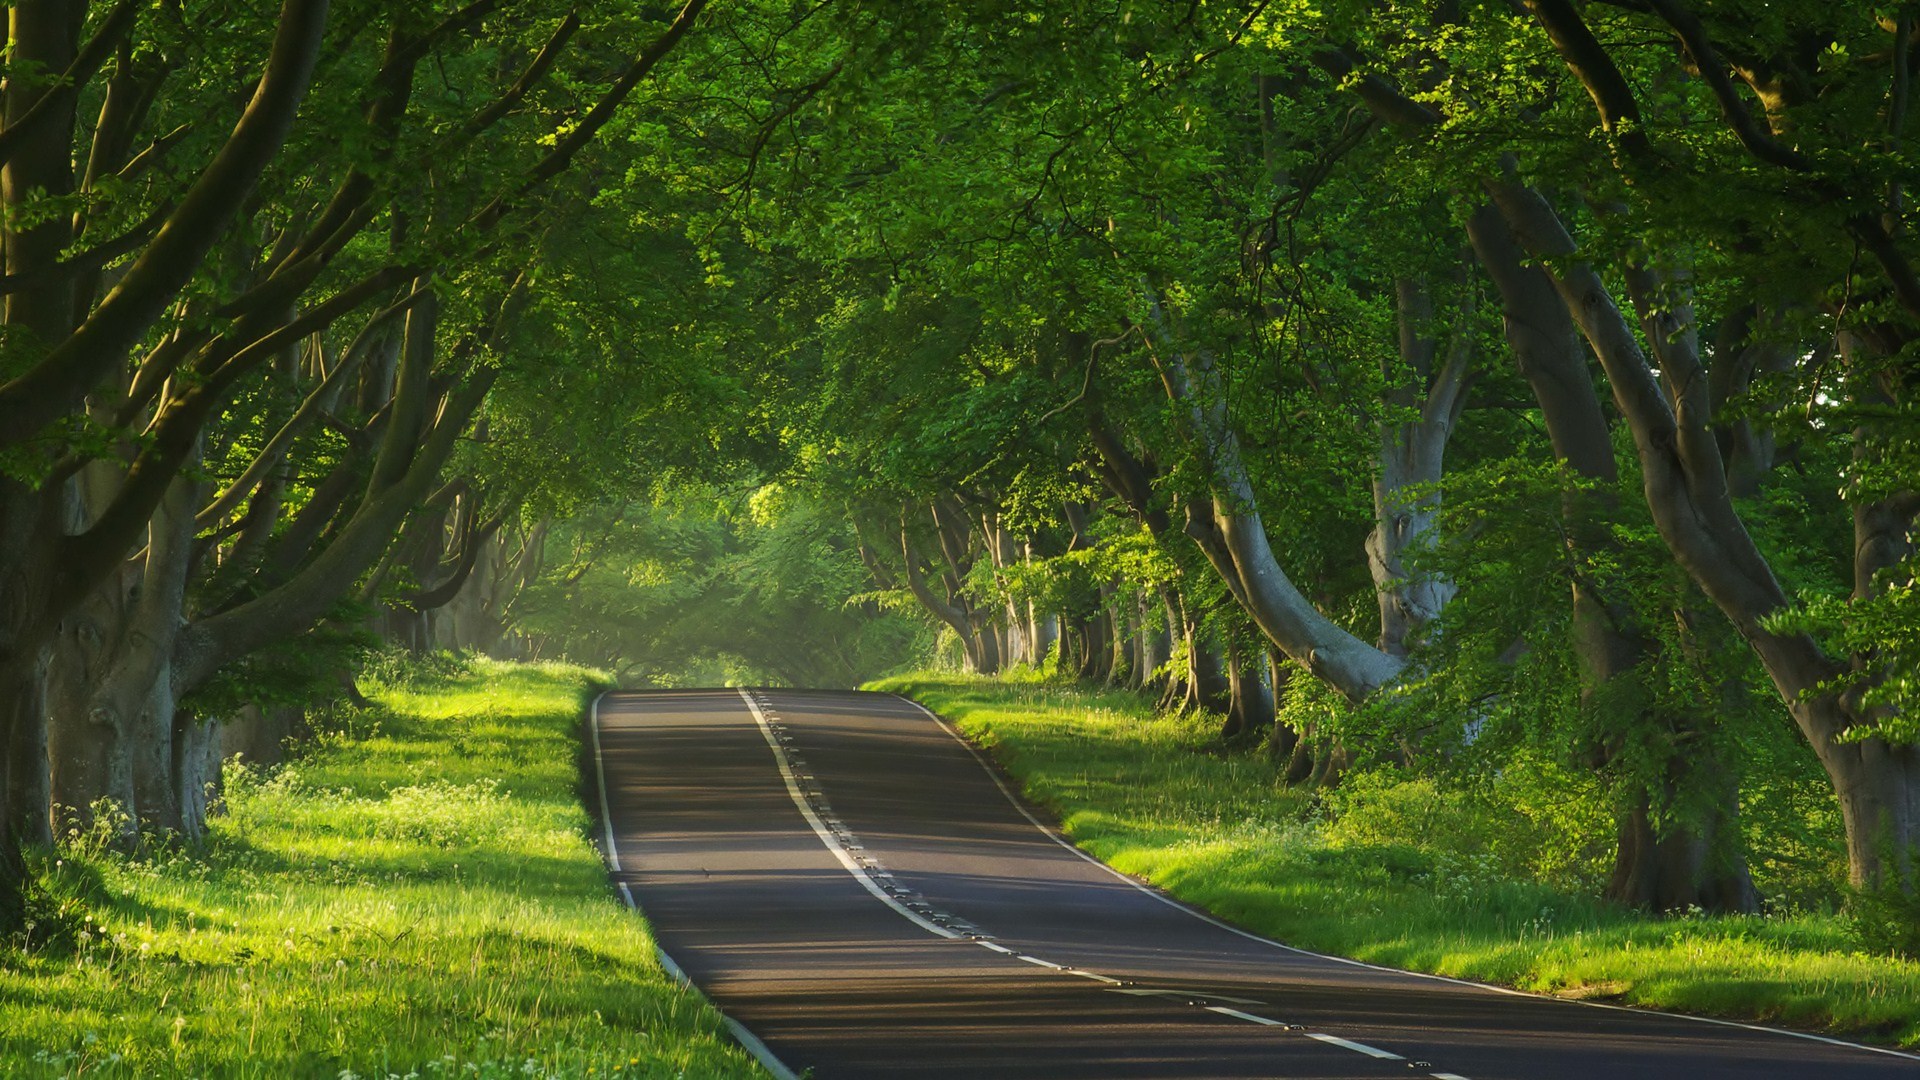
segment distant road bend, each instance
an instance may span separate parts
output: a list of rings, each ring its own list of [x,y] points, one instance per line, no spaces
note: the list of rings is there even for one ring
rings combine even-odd
[[[1920,1077],[1920,1057],[1783,1032],[1524,995],[1309,954],[1244,933],[1173,902],[1085,857],[1047,831],[963,742],[927,711],[901,697],[852,691],[611,692],[595,704],[592,721],[612,868],[619,886],[650,918],[663,951],[784,1069],[826,1080],[868,1077],[1033,1078],[1407,1078],[1506,1080]]]

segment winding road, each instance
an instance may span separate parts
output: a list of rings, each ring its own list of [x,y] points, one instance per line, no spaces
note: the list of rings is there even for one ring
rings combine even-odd
[[[610,693],[595,703],[591,724],[609,864],[622,893],[649,916],[663,953],[726,1013],[737,1034],[779,1075],[835,1080],[866,1077],[967,1078],[1273,1077],[1510,1080],[1920,1077],[1920,1057],[1759,1028],[1532,996],[1306,953],[1231,928],[1106,868],[1061,841],[1009,791],[994,769],[928,711],[898,696],[854,692],[713,690]]]

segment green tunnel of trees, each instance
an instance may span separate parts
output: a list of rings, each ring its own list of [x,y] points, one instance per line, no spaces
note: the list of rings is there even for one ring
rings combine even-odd
[[[1920,604],[1913,530],[1920,507],[1920,290],[1908,136],[1920,7],[1799,0],[987,0],[688,0],[682,5],[541,0],[33,0],[11,6],[0,130],[0,833],[0,923],[18,916],[23,851],[110,798],[142,828],[197,836],[222,755],[275,741],[277,707],[342,683],[367,640],[608,662],[635,678],[847,683],[925,654],[935,633],[974,672],[1027,663],[1224,716],[1223,736],[1284,758],[1289,782],[1330,784],[1358,764],[1497,771],[1522,755],[1601,778],[1615,824],[1609,897],[1650,909],[1758,910],[1742,799],[1783,776],[1808,778],[1840,821],[1851,885],[1909,898],[1920,884]]]

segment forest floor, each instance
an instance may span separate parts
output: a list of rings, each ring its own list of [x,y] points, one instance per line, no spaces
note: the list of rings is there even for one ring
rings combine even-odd
[[[0,954],[0,1074],[8,1077],[131,1076],[392,1078],[475,1077],[750,1077],[761,1071],[730,1039],[714,1009],[661,971],[645,921],[619,904],[588,834],[576,772],[581,715],[595,678],[583,668],[472,662],[393,670],[384,682],[362,681],[377,705],[320,717],[318,739],[293,762],[272,770],[228,769],[224,806],[203,847],[124,856],[75,834],[58,854],[35,858],[34,927]]]
[[[1904,1047],[1920,1046],[1920,962],[1867,952],[1844,917],[1816,912],[1763,916],[1654,918],[1599,902],[1588,893],[1502,877],[1470,850],[1453,850],[1433,828],[1406,828],[1407,799],[1384,798],[1346,810],[1353,815],[1378,814],[1374,822],[1343,819],[1315,794],[1281,787],[1276,766],[1261,751],[1229,751],[1219,742],[1217,719],[1159,716],[1136,694],[940,673],[914,673],[869,684],[867,689],[903,693],[927,705],[996,757],[1035,803],[1052,810],[1073,842],[1097,858],[1241,926],[1294,946],[1390,966],[1612,1004],[1644,1006],[1763,1023]]]

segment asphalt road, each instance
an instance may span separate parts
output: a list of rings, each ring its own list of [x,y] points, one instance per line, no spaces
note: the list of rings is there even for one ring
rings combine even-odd
[[[1524,995],[1304,953],[1230,928],[1096,864],[1056,838],[1010,795],[994,771],[932,715],[900,697],[851,691],[613,692],[597,702],[593,723],[613,875],[651,921],[662,949],[723,1011],[788,1069],[824,1080],[865,1077],[966,1078],[1274,1077],[1510,1080],[1920,1077],[1920,1058],[1747,1027]]]

